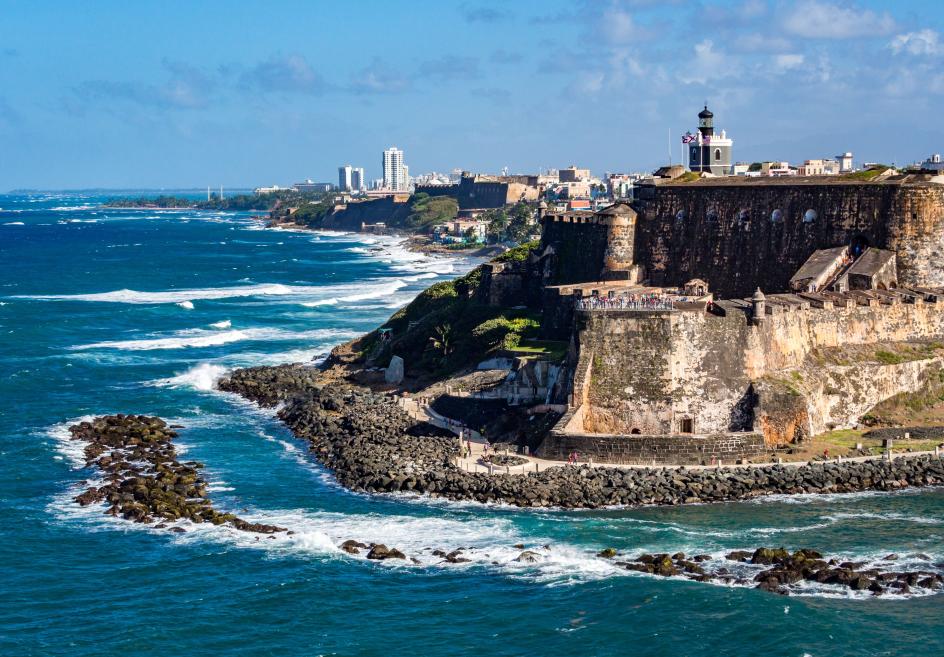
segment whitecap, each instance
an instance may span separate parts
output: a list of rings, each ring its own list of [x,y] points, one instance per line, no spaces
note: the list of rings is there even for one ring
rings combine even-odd
[[[232,325],[231,320],[224,320],[210,324],[211,327],[218,329],[229,329]]]
[[[156,381],[155,385],[174,388],[192,388],[197,390],[206,391],[214,390],[216,382],[227,373],[227,368],[220,365],[208,363],[202,363],[178,375]]]
[[[176,305],[184,309],[190,310],[194,310],[194,305],[192,301],[188,300],[184,300],[176,303]]]
[[[14,222],[8,222],[3,224],[3,225],[8,226],[25,226],[24,222],[21,222],[18,221]]]
[[[212,347],[240,341],[279,341],[340,339],[354,337],[359,333],[338,329],[320,329],[296,332],[273,328],[258,328],[227,330],[191,329],[177,332],[169,336],[129,340],[107,341],[71,347],[70,350],[111,349],[137,351]]]

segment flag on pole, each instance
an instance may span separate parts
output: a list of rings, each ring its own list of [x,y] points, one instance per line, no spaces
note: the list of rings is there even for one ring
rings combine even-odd
[[[682,137],[682,144],[686,144],[690,143],[694,141],[696,137],[689,132],[686,132]]]

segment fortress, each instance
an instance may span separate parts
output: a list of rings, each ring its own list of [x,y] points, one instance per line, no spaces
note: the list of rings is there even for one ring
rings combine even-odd
[[[648,185],[635,203],[614,205],[598,213],[549,214],[543,217],[543,240],[525,265],[491,264],[485,273],[490,304],[500,305],[523,297],[543,311],[545,337],[569,340],[571,347],[561,393],[567,411],[538,449],[539,456],[564,459],[573,449],[600,462],[696,463],[764,456],[770,449],[795,443],[830,429],[852,427],[876,404],[897,394],[916,391],[941,371],[944,341],[944,186],[938,178],[915,174],[868,182],[829,178],[757,179],[722,178]]]

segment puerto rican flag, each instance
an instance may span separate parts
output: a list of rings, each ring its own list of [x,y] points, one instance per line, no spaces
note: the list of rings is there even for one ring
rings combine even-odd
[[[696,140],[696,136],[691,134],[690,132],[686,132],[686,134],[682,136],[682,143],[684,144],[688,144]]]

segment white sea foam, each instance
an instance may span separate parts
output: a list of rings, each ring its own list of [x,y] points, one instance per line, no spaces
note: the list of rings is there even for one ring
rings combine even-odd
[[[232,325],[231,320],[224,320],[218,322],[212,323],[210,326],[217,329],[229,329]]]
[[[55,424],[45,430],[45,435],[55,441],[57,453],[70,463],[73,469],[80,469],[85,467],[86,460],[84,453],[86,443],[79,440],[72,440],[72,436],[68,429],[73,425],[94,419],[95,415],[85,415]]]
[[[407,286],[407,282],[401,279],[394,279],[394,280],[368,288],[364,291],[354,293],[342,296],[332,297],[311,302],[304,302],[300,305],[307,307],[316,307],[326,305],[334,305],[376,299],[386,297],[391,295],[398,290]]]
[[[227,373],[227,368],[223,366],[209,363],[202,363],[178,375],[157,381],[156,385],[175,388],[193,388],[198,390],[207,391],[213,390],[217,381]]]
[[[256,284],[216,288],[175,290],[148,292],[123,289],[109,292],[68,295],[25,295],[15,298],[137,304],[154,304],[173,303],[182,304],[196,300],[215,300],[248,297],[279,297],[294,301],[308,302],[352,295],[368,294],[379,296],[389,294],[407,284],[405,280],[388,278],[345,284],[319,286],[315,285]]]
[[[182,308],[189,310],[193,310],[194,306],[193,302],[189,300],[185,300],[176,303],[176,305]]]
[[[336,329],[324,329],[296,332],[273,328],[260,327],[256,328],[229,330],[219,330],[193,329],[177,332],[170,336],[131,340],[107,341],[71,347],[70,350],[111,349],[137,351],[212,347],[240,341],[275,341],[335,339],[354,336],[355,332]]]
[[[14,221],[16,222],[8,222],[3,224],[3,225],[8,226],[25,226],[24,222]]]

